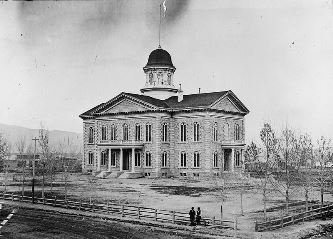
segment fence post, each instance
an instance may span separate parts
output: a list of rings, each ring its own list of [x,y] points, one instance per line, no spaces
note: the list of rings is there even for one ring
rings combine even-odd
[[[92,211],[95,212],[95,205],[93,201],[92,206]]]
[[[3,190],[3,194],[2,195],[4,200],[5,198],[5,192]]]
[[[234,223],[234,230],[237,230],[237,226],[238,222],[237,220],[237,216],[235,216]]]
[[[140,207],[137,207],[137,218],[140,219]]]
[[[124,217],[124,205],[122,205],[121,210],[122,217]]]
[[[172,223],[175,224],[175,211],[172,211]]]
[[[293,226],[294,224],[294,215],[293,214],[291,219],[292,221]]]
[[[56,197],[55,195],[54,202],[54,207],[56,207]]]
[[[212,219],[212,225],[215,225],[215,216],[213,216]]]
[[[255,232],[258,232],[258,223],[256,219],[255,222]]]
[[[281,225],[280,223],[282,229],[283,227],[283,214],[281,217]]]
[[[157,209],[154,209],[154,218],[156,222],[157,220]]]
[[[12,193],[11,197],[12,195],[12,201],[14,201],[14,194]]]
[[[82,198],[80,198],[79,207],[79,211],[81,211],[82,202]]]
[[[68,208],[68,202],[67,198],[65,202],[66,204],[66,208]]]
[[[107,212],[109,215],[109,202],[107,200]]]
[[[268,226],[269,224],[269,230],[271,230],[272,222],[271,224],[271,219],[269,218],[268,224],[269,222]]]

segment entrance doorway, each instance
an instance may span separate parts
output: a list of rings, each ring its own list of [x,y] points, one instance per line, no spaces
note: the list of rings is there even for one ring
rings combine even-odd
[[[230,171],[231,163],[231,156],[232,150],[230,149],[224,149],[224,171]]]
[[[129,170],[130,160],[130,151],[126,150],[124,150],[123,153],[123,160],[122,158],[123,162],[123,170]]]

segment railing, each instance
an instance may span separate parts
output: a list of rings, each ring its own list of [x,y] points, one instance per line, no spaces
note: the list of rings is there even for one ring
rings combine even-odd
[[[321,217],[326,216],[332,212],[333,212],[333,204],[329,204],[331,205],[325,205],[323,206],[319,205],[315,205],[310,207],[309,210],[296,214],[279,218],[277,219],[271,220],[269,219],[268,221],[260,223],[256,222],[255,225],[255,231],[259,232],[261,231],[274,230],[280,228],[282,228],[286,226],[291,225],[308,220],[310,220]]]
[[[41,204],[56,207],[71,209],[88,212],[94,212],[98,213],[116,215],[122,217],[129,217],[139,219],[145,219],[159,222],[163,222],[182,225],[190,225],[189,215],[186,213],[171,211],[157,209],[123,204],[121,205],[114,203],[109,202],[105,204],[101,203],[90,203],[82,201],[65,200],[61,200],[56,198],[36,198],[35,196],[34,200],[35,204]],[[232,221],[223,220],[223,221],[214,218],[202,218],[202,224],[206,226],[222,226],[232,228],[230,224]],[[26,196],[17,195],[12,193],[2,193],[1,197],[4,200],[18,201],[23,202],[32,203],[32,197]]]

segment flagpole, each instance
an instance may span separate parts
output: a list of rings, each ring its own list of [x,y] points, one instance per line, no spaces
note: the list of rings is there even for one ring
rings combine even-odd
[[[161,26],[161,3],[159,6],[159,12],[160,16],[159,23],[159,46],[157,47],[161,48],[160,42],[160,38]]]

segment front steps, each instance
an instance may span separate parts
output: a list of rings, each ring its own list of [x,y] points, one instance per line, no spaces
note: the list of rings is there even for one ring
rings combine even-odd
[[[143,173],[137,172],[122,172],[122,174],[117,178],[127,179],[131,179],[140,178],[144,177]]]

